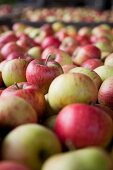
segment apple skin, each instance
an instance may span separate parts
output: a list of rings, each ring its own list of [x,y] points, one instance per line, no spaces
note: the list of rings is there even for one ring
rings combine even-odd
[[[65,107],[59,112],[57,117],[56,120],[54,128],[55,132],[58,136],[62,143],[66,145],[68,147],[71,145],[76,148],[80,148],[92,146],[105,147],[107,147],[110,142],[111,142],[113,135],[113,124],[112,120],[109,115],[107,115],[105,111],[94,106],[86,104],[82,104],[78,103],[76,104],[71,104]]]
[[[34,85],[27,82],[22,82],[15,84],[4,89],[1,95],[2,96],[14,96],[12,95],[20,97],[24,99],[29,103],[30,103],[35,110],[38,116],[39,117],[40,117],[44,114],[46,103],[44,95],[38,87]]]
[[[68,64],[73,64],[72,61],[72,59],[70,55],[64,51],[59,49],[52,46],[53,47],[47,47],[44,51],[43,49],[42,56],[42,57],[40,58],[45,59],[50,55],[53,55],[54,56],[54,60],[60,64],[62,66]]]
[[[60,42],[57,38],[52,35],[50,36],[45,37],[45,38],[41,44],[42,49],[44,49],[50,46],[54,46],[54,47],[58,48],[60,44]]]
[[[8,87],[9,86],[15,83],[16,81],[16,83],[21,82],[26,82],[26,69],[28,65],[28,61],[25,59],[14,59],[12,60],[8,60],[10,61],[6,62],[4,68],[2,70],[2,76],[4,84]]]
[[[52,82],[49,88],[48,95],[48,101],[50,106],[56,113],[65,106],[72,103],[89,103],[96,102],[97,98],[98,92],[97,88],[94,83],[87,75],[80,73],[65,73],[67,74],[63,74],[55,78]]]
[[[16,42],[17,40],[17,38],[13,31],[8,31],[4,33],[3,33],[1,37],[0,35],[0,50],[6,43],[11,42]]]
[[[15,51],[11,53],[7,56],[7,60],[10,60],[20,58],[24,58],[24,55],[25,53],[21,51]]]
[[[59,63],[58,63],[53,60],[49,61],[43,59],[37,60],[39,59],[34,59],[34,60],[30,62],[26,70],[26,78],[29,83],[37,85],[45,95],[48,91],[50,85],[54,78],[55,78],[61,74],[63,73],[62,67],[61,67]],[[51,57],[50,55],[49,57]]]
[[[112,53],[106,57],[104,63],[104,65],[112,66],[113,68],[113,53]]]
[[[112,76],[113,76],[113,67],[111,66],[105,65],[101,65],[103,66],[100,66],[93,70],[100,76],[100,77],[102,80],[103,81]]]
[[[113,165],[112,164],[112,159],[111,161],[110,157],[106,151],[96,147],[90,147],[88,148],[80,149],[76,151],[72,151],[59,154],[55,155],[54,155],[46,160],[43,165],[41,170],[71,170],[78,170],[78,166],[80,170],[95,170],[99,169],[104,170],[112,170]],[[57,162],[59,163],[56,163]]]
[[[6,127],[13,128],[22,124],[29,123],[37,123],[38,119],[37,113],[36,112],[28,102],[27,102],[23,99],[19,97],[15,96],[0,96],[0,106],[1,104],[0,111],[0,125],[1,129]]]
[[[62,68],[64,73],[67,73],[72,69],[78,66],[74,65],[75,64],[66,64],[68,65],[63,65]]]
[[[111,107],[109,108],[113,109],[113,100],[112,102],[113,96],[113,77],[109,77],[108,79],[104,80],[104,81],[101,86],[98,93],[98,101],[100,104],[104,104],[106,106]]]
[[[83,62],[81,66],[83,67],[90,68],[88,69],[93,70],[98,67],[104,65],[104,63],[100,60],[102,59],[90,59],[86,60],[85,62]]]
[[[101,84],[102,84],[102,81],[99,75],[94,71],[84,67],[76,67],[72,69],[68,72],[73,73],[82,73],[90,77],[95,84],[97,88],[98,89],[99,89]]]
[[[12,161],[1,161],[0,164],[0,169],[3,170],[32,170],[30,169],[26,166],[22,164]]]
[[[41,125],[35,124],[25,124],[27,125],[22,125],[18,127],[13,130],[5,137],[1,149],[2,147],[2,159],[5,160],[10,160],[18,162],[27,166],[33,170],[40,170],[43,163],[47,158],[62,151],[61,145],[56,135],[50,130]],[[17,142],[15,144],[15,141],[19,141]]]
[[[33,59],[37,58],[37,59],[41,58],[42,49],[41,46],[37,46],[30,48],[27,53],[29,54],[27,55],[30,55]]]
[[[86,45],[80,48],[79,49],[75,55],[75,57],[74,55],[72,59],[75,64],[80,65],[88,59],[90,59],[95,58],[100,59],[101,55],[101,53],[100,49],[95,46],[91,44],[90,45]]]
[[[12,53],[15,52],[24,52],[24,49],[17,45],[16,42],[10,42],[6,44],[2,47],[1,52],[2,56],[3,54],[4,59],[7,59],[7,56]]]

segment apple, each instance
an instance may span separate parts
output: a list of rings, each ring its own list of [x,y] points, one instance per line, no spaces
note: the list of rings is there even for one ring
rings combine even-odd
[[[3,91],[1,95],[2,96],[14,96],[12,95],[20,97],[24,99],[29,103],[30,103],[37,113],[38,117],[40,117],[44,114],[46,102],[45,103],[45,98],[43,93],[42,93],[38,87],[32,84],[30,84],[27,82],[20,82],[8,87],[5,89]]]
[[[43,24],[40,28],[40,30],[45,32],[46,33],[46,37],[47,36],[53,35],[54,31],[52,25],[47,23],[45,24]]]
[[[109,107],[113,109],[113,100],[112,102],[113,94],[113,87],[112,89],[113,85],[113,77],[110,77],[105,80],[104,81],[101,86],[98,93],[98,99],[99,103],[104,104],[104,105]]]
[[[54,112],[58,113],[59,110],[63,108],[63,107],[72,103],[87,103],[96,102],[97,98],[98,90],[97,92],[97,87],[96,87],[94,82],[86,75],[81,73],[65,73],[55,78],[52,82],[49,88],[48,95],[48,101],[50,105],[50,106],[54,111]]]
[[[76,67],[78,67],[74,64],[66,64],[68,65],[63,65],[62,68],[64,73],[67,73],[72,69]]]
[[[30,170],[28,167],[22,164],[12,161],[1,161],[0,164],[0,169],[3,170]]]
[[[102,66],[100,66],[93,70],[100,76],[100,77],[102,80],[103,81],[112,76],[113,76],[113,67],[112,66],[104,65]]]
[[[57,115],[52,115],[50,116],[44,120],[43,125],[47,127],[52,130],[54,130],[55,120],[56,122]]]
[[[83,67],[85,67],[90,69],[93,70],[98,67],[104,65],[104,64],[101,59],[89,59],[87,60],[80,65]]]
[[[112,66],[113,68],[113,53],[109,53],[111,54],[109,55],[105,58],[104,65]]]
[[[82,73],[90,77],[95,84],[97,88],[98,89],[99,89],[102,82],[102,81],[99,75],[94,71],[84,67],[74,67],[76,68],[73,68],[68,72],[73,73]]]
[[[15,33],[17,37],[20,36],[23,32],[24,34],[24,31],[27,27],[28,26],[24,24],[19,22],[15,22],[12,26],[12,29]]]
[[[61,43],[65,37],[69,36],[65,28],[62,28],[62,29],[56,32],[55,37],[57,37]]]
[[[68,53],[68,54],[72,55],[77,46],[77,43],[73,37],[69,36],[65,38],[64,39],[60,45],[59,48],[60,49]]]
[[[41,60],[35,59],[29,63],[27,68],[26,71],[26,78],[29,83],[37,85],[41,90],[45,95],[48,91],[48,89],[50,85],[54,78],[63,73],[62,66],[61,68],[60,64],[53,60],[49,61],[48,61],[51,57],[50,55],[46,60],[44,59],[39,59]]]
[[[31,48],[30,48],[27,53],[29,54],[27,55],[29,55],[33,58],[35,59],[36,57],[37,59],[41,58],[42,48],[40,46],[36,46]]]
[[[3,81],[6,86],[9,86],[15,83],[16,81],[16,83],[21,82],[25,82],[26,80],[26,69],[28,65],[28,61],[25,59],[15,59],[11,60],[10,59],[7,63],[6,61],[4,68],[2,70],[2,75]]]
[[[58,48],[60,44],[60,42],[57,38],[52,35],[50,36],[45,37],[45,38],[41,44],[42,49],[44,49],[50,46],[54,46],[54,47]]]
[[[24,52],[24,49],[17,45],[16,42],[9,42],[7,43],[3,46],[1,50],[1,54],[3,55],[4,59],[7,59],[7,56],[12,53],[15,52]]]
[[[41,169],[42,170],[75,170],[75,169],[78,170],[78,167],[81,170],[98,170],[96,169],[105,170],[111,170],[113,168],[112,161],[110,158],[110,157],[106,151],[102,149],[95,147],[88,147],[90,148],[85,148],[77,150],[78,151],[73,151],[62,153],[55,155],[52,156],[45,161]],[[57,162],[59,163],[56,163]]]
[[[75,148],[80,148],[92,146],[105,147],[107,147],[111,141],[113,136],[113,124],[112,120],[109,115],[107,115],[105,111],[101,109],[91,105],[85,104],[75,103],[64,107],[64,108],[60,110],[56,119],[55,126],[54,125],[55,132],[59,138],[62,143],[69,147],[68,145],[72,145]]]
[[[55,22],[53,23],[52,24],[52,28],[54,32],[58,32],[59,31],[65,27],[63,23],[61,22]]]
[[[26,54],[22,51],[13,51],[15,52],[11,52],[7,57],[7,60],[10,60],[20,58],[24,58],[24,54]]]
[[[101,55],[101,51],[99,50],[100,49],[95,46],[90,44],[91,45],[86,45],[78,49],[76,55],[75,53],[75,57],[74,55],[72,59],[75,64],[80,65],[88,59],[90,59],[95,58],[100,59]]]
[[[83,46],[91,44],[91,41],[89,36],[85,35],[77,35],[76,38],[76,40],[79,45],[79,46]]]
[[[37,123],[38,119],[37,113],[36,112],[31,105],[32,104],[30,104],[23,99],[19,97],[15,96],[0,96],[0,119],[1,135],[6,130],[10,131],[12,129],[22,124],[31,123]]]
[[[88,36],[92,35],[91,34],[91,28],[87,26],[85,26],[81,27],[78,31],[78,35],[83,36],[87,35]]]
[[[57,62],[62,66],[68,64],[74,64],[72,62],[72,58],[71,57],[68,53],[64,51],[59,49],[52,46],[53,47],[47,47],[44,51],[43,49],[42,56],[42,57],[40,58],[45,59],[50,55],[55,56],[53,57],[56,62]]]
[[[47,158],[62,151],[61,145],[57,137],[52,131],[45,127],[41,125],[35,124],[25,124],[27,125],[22,125],[18,127],[13,130],[4,138],[2,146],[2,159],[4,160],[8,160],[18,162],[29,167],[32,170],[40,170],[43,163]],[[16,143],[14,142],[17,141]]]
[[[16,42],[17,40],[17,38],[13,31],[7,31],[1,35],[0,38],[0,48],[2,48],[5,44],[9,42],[14,42],[12,41]]]

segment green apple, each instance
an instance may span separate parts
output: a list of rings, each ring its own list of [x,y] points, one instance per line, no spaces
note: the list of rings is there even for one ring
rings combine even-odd
[[[82,73],[90,77],[94,82],[98,89],[99,89],[100,85],[101,85],[102,81],[99,75],[94,71],[84,67],[76,67],[72,69],[68,72],[75,73]]]
[[[35,124],[29,124],[25,125],[22,125],[18,127],[13,130],[4,138],[2,146],[2,159],[5,160],[10,160],[18,162],[23,164],[27,166],[33,170],[40,170],[43,163],[47,158],[53,155],[61,152],[61,145],[57,137],[52,131],[45,127],[41,125]]]
[[[52,82],[49,88],[48,95],[48,101],[50,106],[56,113],[65,106],[72,103],[87,103],[96,102],[97,98],[98,91],[97,88],[94,83],[87,75],[80,73],[65,73],[55,78]]]
[[[112,160],[111,162],[110,158],[105,151],[95,147],[96,148],[91,147],[89,148],[80,149],[76,151],[72,151],[55,155],[46,160],[41,169],[42,170],[112,170],[113,166],[112,165]]]
[[[112,66],[104,65],[102,66],[100,66],[93,70],[100,76],[100,77],[102,80],[103,81],[108,78],[112,76],[113,76],[113,67]]]
[[[42,50],[40,46],[36,46],[31,48],[28,50],[28,53],[31,57],[35,59],[36,58],[40,59],[41,58],[41,54]]]
[[[28,63],[29,62],[25,59],[23,59],[17,58],[19,59],[14,59],[10,60],[7,62],[2,70],[2,77],[5,85],[8,86],[9,86],[15,83],[16,81],[16,83],[21,82],[26,82],[26,70]]]

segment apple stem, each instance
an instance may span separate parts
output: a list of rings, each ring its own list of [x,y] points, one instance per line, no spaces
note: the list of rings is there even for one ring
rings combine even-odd
[[[48,62],[50,58],[53,59],[55,59],[55,55],[49,55],[46,57],[45,64],[46,65],[47,65],[47,61]]]
[[[17,83],[14,83],[14,84],[18,90],[19,89],[20,89]]]

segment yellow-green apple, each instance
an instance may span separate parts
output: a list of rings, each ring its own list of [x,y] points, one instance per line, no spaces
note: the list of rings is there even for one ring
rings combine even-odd
[[[54,60],[60,64],[61,66],[64,65],[68,64],[72,64],[72,59],[70,55],[64,51],[59,49],[52,46],[53,47],[47,47],[44,51],[43,49],[42,55],[42,59],[46,59],[49,55],[53,55],[54,56]]]
[[[24,52],[24,49],[16,44],[16,42],[9,42],[7,43],[3,46],[1,50],[1,54],[3,55],[4,59],[7,59],[7,56],[14,52],[20,52],[18,53],[23,52]]]
[[[57,48],[59,47],[60,43],[59,39],[58,39],[53,35],[49,36],[45,37],[45,38],[41,44],[42,49],[44,49],[50,46],[53,46]]]
[[[54,32],[58,32],[59,31],[63,28],[64,28],[64,24],[61,22],[56,22],[52,23],[52,28]]]
[[[15,83],[16,81],[16,83],[21,82],[26,82],[26,69],[28,65],[29,62],[25,59],[17,58],[19,59],[14,59],[10,60],[7,62],[5,64],[4,68],[2,70],[2,77],[5,85],[8,86],[9,86]]]
[[[98,170],[96,169],[105,170],[112,170],[113,167],[111,158],[110,157],[106,151],[102,149],[95,147],[88,147],[90,148],[85,148],[77,150],[78,151],[73,151],[62,153],[55,155],[52,156],[45,161],[41,169],[42,170],[76,170]],[[59,163],[56,163],[57,162]]]
[[[91,69],[89,70],[93,70],[98,67],[103,65],[104,64],[101,59],[89,59],[87,60],[80,65],[83,67],[85,67]]]
[[[83,26],[85,27],[81,27],[78,31],[78,33],[77,31],[78,35],[82,36],[86,35],[90,36],[91,34],[91,28],[87,26]]]
[[[88,76],[92,79],[95,84],[97,88],[98,89],[99,89],[102,82],[102,81],[99,75],[94,71],[89,69],[90,68],[80,67],[77,67],[73,68],[68,72],[73,73],[82,73]]]
[[[40,46],[37,46],[30,48],[27,53],[28,53],[28,56],[29,54],[32,58],[36,59],[34,58],[39,58],[37,59],[41,58],[42,48]]]
[[[100,66],[94,69],[95,72],[99,75],[102,80],[103,81],[112,76],[113,76],[113,67],[108,65],[102,65],[104,66]]]
[[[19,82],[21,83],[17,83],[4,89],[2,92],[1,96],[12,96],[12,95],[20,97],[24,99],[29,103],[30,103],[37,113],[38,117],[40,117],[44,114],[46,103],[44,95],[38,87],[33,84],[31,84],[27,82]]]
[[[47,158],[62,151],[60,142],[54,132],[53,132],[47,128],[41,125],[35,124],[25,124],[27,125],[23,125],[19,126],[13,130],[4,138],[2,146],[2,159],[5,160],[10,160],[21,163],[27,166],[32,170],[40,170],[43,163]]]
[[[113,100],[112,102],[113,94],[113,76],[111,77],[110,77],[105,80],[104,81],[101,85],[101,86],[98,93],[98,102],[107,106],[113,109]]]
[[[2,161],[4,160],[0,161],[0,169],[3,170],[32,170],[30,168],[22,164],[18,163],[14,161]]]
[[[106,57],[104,63],[104,65],[112,66],[113,68],[113,53],[112,53]]]
[[[22,23],[16,22],[12,25],[12,29],[18,38],[18,36],[20,36],[23,32],[24,34],[24,31],[27,27],[28,26]]]
[[[101,55],[101,53],[100,49],[95,46],[91,44],[87,45],[86,45],[80,48],[79,47],[79,51],[78,49],[77,52],[73,57],[72,59],[75,64],[80,65],[84,62],[89,59],[95,58],[100,59]]]
[[[32,60],[28,65],[27,69],[26,70],[26,78],[29,83],[37,85],[42,91],[45,95],[48,91],[48,89],[50,85],[54,78],[55,78],[61,74],[63,73],[62,66],[61,68],[60,64],[53,60],[48,60],[52,57],[50,56],[49,55],[47,59],[38,59],[40,60],[36,59]]]
[[[59,138],[61,142],[69,148],[71,146],[70,145],[74,147],[72,148],[80,148],[92,146],[105,147],[107,147],[110,142],[111,142],[113,135],[113,122],[110,116],[106,114],[107,113],[103,110],[92,105],[78,103],[74,103],[67,106],[60,110],[56,119],[56,121],[54,127],[55,132]]]
[[[66,52],[71,55],[72,55],[75,50],[77,47],[77,43],[75,39],[76,38],[70,37],[72,36],[68,36],[64,38],[59,47],[59,49],[60,49]]]
[[[36,112],[31,105],[32,104],[30,104],[23,99],[19,97],[15,96],[0,96],[0,126],[1,130],[0,128],[1,133],[5,133],[1,131],[4,130],[10,130],[22,124],[31,123],[37,123],[38,119],[37,113]]]
[[[17,38],[13,31],[7,31],[1,35],[0,38],[0,50],[6,43],[14,41],[15,43],[17,40]]]
[[[97,88],[95,84],[87,75],[80,73],[65,73],[55,78],[52,82],[49,88],[48,95],[48,101],[50,105],[50,106],[56,113],[65,106],[72,103],[79,103],[77,102],[84,103],[89,103],[96,102],[97,100],[97,96],[98,92]]]

